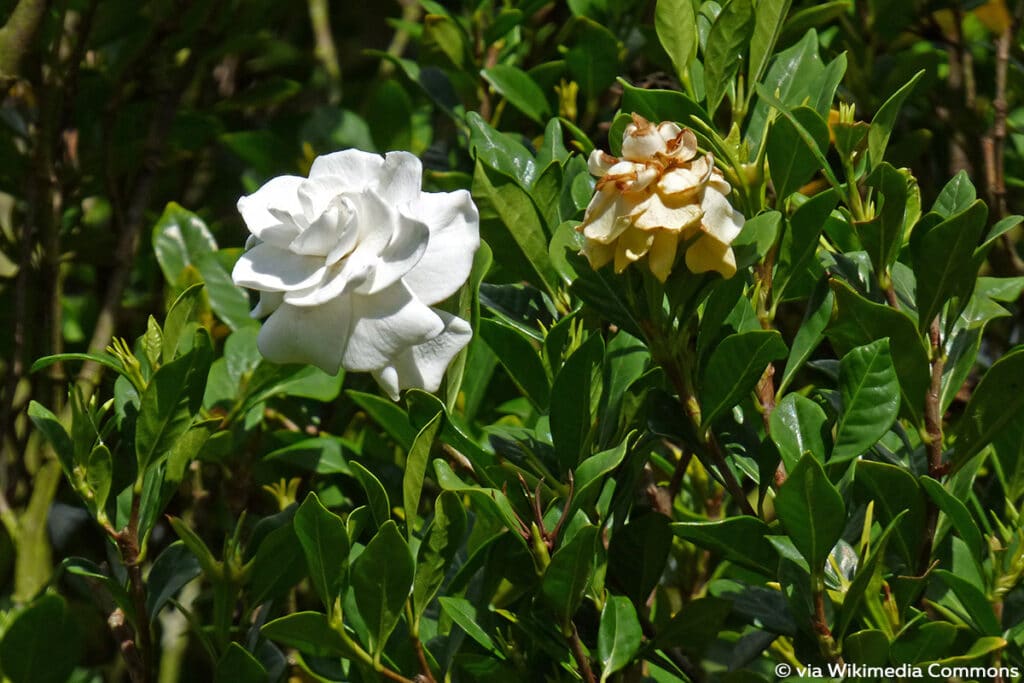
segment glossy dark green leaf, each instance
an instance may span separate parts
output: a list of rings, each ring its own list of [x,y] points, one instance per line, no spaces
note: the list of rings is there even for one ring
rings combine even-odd
[[[394,522],[389,520],[380,529],[352,565],[351,582],[357,606],[368,630],[370,650],[378,657],[400,619],[414,581],[415,564],[405,540]]]
[[[261,460],[268,462],[275,462],[288,465],[309,472],[321,474],[351,474],[351,470],[342,453],[342,447],[340,439],[323,436],[304,439],[266,454]]]
[[[608,583],[637,603],[643,603],[662,577],[672,544],[673,531],[668,516],[650,513],[635,516],[612,535],[608,548]]]
[[[696,17],[692,0],[658,0],[656,4],[654,23],[659,42],[669,57],[677,74],[682,80],[688,72],[690,62],[697,56],[698,40]]]
[[[67,431],[55,414],[38,402],[31,400],[27,412],[34,425],[46,438],[50,443],[67,476],[71,477],[76,467],[75,456],[75,447]]]
[[[674,534],[699,546],[722,554],[725,559],[758,572],[766,576],[775,576],[779,561],[777,550],[765,539],[771,532],[767,525],[759,519],[747,516],[737,516],[714,522],[687,522],[675,523],[671,525]]]
[[[492,67],[481,70],[481,75],[493,87],[496,92],[508,100],[513,106],[538,124],[543,124],[550,114],[550,109],[543,91],[529,74],[515,66],[503,64],[499,64]]]
[[[782,213],[773,210],[761,213],[745,222],[740,233],[731,245],[736,259],[738,269],[743,269],[762,261],[777,241],[782,222]]]
[[[960,468],[999,436],[1000,432],[1013,422],[1017,420],[1024,410],[1024,346],[1019,346],[1003,356],[991,366],[975,389],[968,404],[955,428],[956,439],[954,443],[953,463],[956,468]]]
[[[253,604],[258,604],[266,600],[280,597],[309,574],[303,548],[296,534],[293,524],[288,523],[273,530],[261,541],[251,561],[250,577],[247,589],[247,595]]]
[[[1001,465],[1006,483],[1006,492],[1008,497],[1013,500],[1019,500],[1024,493],[1024,421],[1016,421],[1001,429],[994,439],[993,444],[994,452]]]
[[[478,161],[474,175],[472,195],[480,211],[481,233],[491,248],[502,255],[502,265],[511,269],[515,275],[551,292],[557,291],[560,278],[550,260],[547,246],[548,240],[539,214],[527,192],[510,180],[506,180],[488,170]]]
[[[773,297],[779,301],[783,300],[786,288],[794,279],[801,275],[812,261],[817,249],[825,221],[836,205],[839,197],[832,188],[816,195],[798,207],[787,223],[779,246],[778,263],[773,279]]]
[[[887,526],[906,511],[895,530],[891,542],[907,567],[916,570],[918,556],[925,520],[925,499],[913,475],[903,468],[885,463],[865,460],[859,460],[856,465],[855,482],[864,489],[869,499],[874,501],[876,515],[880,523]]]
[[[618,79],[623,91],[620,107],[621,112],[638,114],[651,121],[674,121],[685,127],[693,127],[692,117],[695,117],[706,122],[710,122],[710,117],[703,107],[681,92],[669,90],[639,88],[630,84],[623,79]],[[625,120],[622,125],[622,131],[616,132],[615,127],[609,132],[609,140],[616,140],[616,144],[621,144],[622,136],[625,126]]]
[[[799,370],[824,339],[824,333],[832,318],[835,298],[832,290],[822,281],[815,289],[808,301],[803,320],[794,337],[779,385],[778,392],[783,392],[787,389]]]
[[[660,649],[678,647],[690,656],[699,657],[716,641],[719,633],[732,610],[732,601],[708,595],[686,603],[667,625],[660,627],[654,645]]]
[[[935,661],[948,652],[958,633],[958,629],[953,624],[943,621],[923,622],[915,628],[911,628],[901,633],[897,639],[892,643],[890,648],[893,661],[916,663]]]
[[[65,683],[74,670],[82,653],[82,644],[79,626],[64,600],[57,595],[45,594],[16,614],[8,624],[0,642],[0,661],[3,667],[3,674],[13,683]]]
[[[881,163],[899,112],[905,100],[923,75],[923,70],[917,73],[886,100],[876,113],[872,121],[868,136],[868,156],[870,167],[873,169]]]
[[[810,453],[820,462],[824,462],[827,451],[823,435],[827,417],[819,405],[813,401],[799,394],[793,393],[787,395],[777,404],[770,417],[771,437],[778,449],[787,471],[792,471],[805,453]]]
[[[908,196],[907,174],[896,169],[885,161],[877,166],[865,182],[881,195],[880,208],[872,220],[855,224],[856,231],[861,243],[869,254],[877,277],[881,278],[896,259],[903,244],[905,218]]]
[[[295,532],[303,551],[312,584],[328,612],[333,611],[335,602],[345,589],[349,552],[349,541],[345,525],[342,519],[324,507],[315,493],[310,492],[296,512],[293,523]]]
[[[162,362],[167,363],[175,358],[182,343],[186,340],[185,335],[187,327],[193,318],[193,312],[200,303],[205,285],[201,283],[190,286],[182,291],[170,306],[164,321],[162,332]],[[139,386],[140,391],[144,388]]]
[[[932,211],[936,213],[944,219],[948,218],[968,208],[977,198],[976,190],[966,171],[962,170],[951,178],[941,190],[932,207]]]
[[[533,156],[519,140],[510,135],[496,130],[475,112],[470,112],[465,118],[470,130],[470,149],[478,162],[516,182],[523,189],[529,188],[540,170],[536,166]]]
[[[947,570],[937,568],[934,572],[936,576],[952,590],[966,611],[966,615],[972,621],[974,626],[981,635],[997,636],[1002,634],[1002,628],[994,613],[993,608],[986,595],[984,587],[976,585],[967,579]]]
[[[790,0],[761,0],[755,4],[755,23],[749,49],[749,64],[746,83],[758,83],[764,74],[784,25],[786,16],[791,4]]]
[[[848,285],[833,278],[831,285],[836,301],[836,312],[832,323],[826,333],[838,353],[844,354],[855,347],[885,338],[890,338],[890,350],[900,385],[902,414],[909,416],[918,424],[922,424],[925,393],[930,383],[930,369],[927,350],[914,322],[903,312],[884,305],[872,302],[859,295]]]
[[[917,281],[917,304],[920,329],[927,330],[950,298],[958,297],[965,301],[973,288],[977,272],[977,265],[973,259],[974,249],[980,239],[988,213],[986,205],[977,199],[962,211],[923,231],[916,231],[911,242],[914,270]]]
[[[481,319],[479,329],[480,335],[494,353],[512,380],[538,410],[546,410],[550,399],[550,383],[544,366],[532,341],[508,324],[496,319]]]
[[[748,0],[730,0],[723,8],[711,28],[704,53],[705,81],[707,110],[713,114],[730,89],[731,84],[737,76],[742,58],[754,32],[755,21],[753,4]]]
[[[496,489],[470,485],[461,480],[452,470],[450,466],[443,459],[435,459],[433,463],[436,478],[442,489],[468,495],[475,504],[473,509],[479,514],[487,514],[509,529],[516,532],[513,537],[525,543],[519,533],[520,527],[513,509],[508,499],[502,491]]]
[[[269,622],[260,629],[262,635],[287,647],[292,647],[304,653],[321,657],[337,657],[350,655],[349,649],[340,636],[331,626],[326,614],[319,612],[303,611],[289,614]]]
[[[268,680],[267,673],[262,664],[250,653],[237,643],[232,642],[218,661],[215,672],[214,683],[264,683]]]
[[[864,346],[856,347],[841,358],[839,382],[842,408],[836,427],[835,441],[831,459],[837,462],[858,456],[877,442],[895,422],[899,409],[899,384],[891,356],[889,339],[881,339]]]
[[[842,533],[846,523],[845,505],[842,496],[825,474],[821,464],[812,455],[806,454],[789,474],[784,484],[780,487],[775,500],[776,511],[784,529],[813,571],[823,571],[825,562]]]
[[[463,69],[469,60],[468,53],[467,37],[464,31],[454,19],[446,14],[436,13],[430,13],[425,16],[423,20],[422,38],[423,50],[433,63],[446,68]]]
[[[605,681],[610,676],[630,663],[639,651],[642,641],[642,630],[633,604],[629,598],[623,596],[609,595],[600,616],[598,636],[598,655],[601,665],[601,682]]]
[[[883,631],[875,629],[866,629],[847,635],[843,641],[843,651],[844,661],[865,666],[885,666],[889,661],[889,656],[890,645],[888,636]]]
[[[415,528],[419,514],[418,510],[424,481],[431,452],[445,418],[443,411],[439,410],[434,416],[418,433],[407,455],[403,483],[403,508],[405,512],[406,525],[410,535]]]
[[[946,489],[942,484],[928,476],[922,476],[919,480],[921,486],[924,491],[946,516],[971,553],[972,558],[981,570],[986,545],[979,527],[965,504]]]
[[[183,519],[168,515],[167,520],[183,543],[196,558],[203,572],[211,579],[220,579],[223,572],[223,564],[216,559],[204,541]]]
[[[702,413],[702,428],[706,429],[717,417],[731,408],[753,389],[769,364],[786,356],[788,349],[777,330],[767,331],[751,331],[728,336],[713,350],[702,376],[699,389]]]
[[[345,393],[375,421],[404,449],[410,448],[416,435],[416,431],[409,422],[408,416],[398,404],[374,394],[370,394],[350,390]]]
[[[575,470],[575,490],[568,513],[571,519],[576,510],[583,509],[593,504],[606,480],[606,475],[618,467],[623,461],[628,451],[629,441],[628,437],[614,447],[597,453],[583,460]]]
[[[370,509],[375,525],[380,527],[391,518],[391,509],[389,497],[385,488],[377,477],[359,462],[354,461],[349,464],[353,474],[363,489],[367,497],[367,503]]]
[[[161,610],[174,595],[189,582],[200,575],[201,568],[196,557],[182,541],[176,541],[163,550],[153,563],[147,578],[146,610],[152,621],[157,619]]]
[[[467,528],[467,516],[459,496],[452,492],[444,491],[437,497],[434,507],[434,516],[425,539],[420,545],[417,558],[412,600],[415,619],[420,619],[431,601],[437,594],[444,580],[448,568],[459,550]]]
[[[798,190],[812,178],[819,169],[818,159],[827,151],[829,142],[829,131],[826,123],[819,114],[809,107],[801,106],[792,110],[792,115],[810,135],[814,142],[814,149],[809,148],[805,139],[788,117],[778,117],[770,130],[767,141],[767,156],[772,180],[778,198],[784,199]]]
[[[487,651],[504,660],[504,655],[484,629],[480,627],[476,607],[468,600],[456,597],[442,596],[439,600],[442,609],[466,634]]]
[[[581,604],[586,590],[592,581],[596,562],[596,549],[598,530],[596,526],[588,525],[580,529],[569,541],[555,552],[541,580],[541,593],[546,604],[551,608],[563,629],[569,622]]]
[[[176,443],[189,428],[201,405],[207,377],[212,360],[213,352],[209,335],[204,328],[197,328],[194,337],[193,348],[187,353],[163,365],[153,376],[141,397],[141,405],[136,427],[135,441],[136,453],[140,470],[157,463],[168,456]]]
[[[584,450],[589,443],[602,381],[601,373],[604,350],[603,339],[598,335],[593,335],[566,360],[556,377],[552,387],[550,413],[551,432],[557,458],[566,469],[574,467],[590,453]]]
[[[125,375],[125,369],[122,363],[115,358],[107,354],[72,353],[59,354],[41,357],[34,361],[30,369],[30,373],[34,373],[59,362],[72,361],[95,362],[116,372],[121,375]]]
[[[818,34],[812,29],[806,32],[801,39],[790,47],[776,54],[771,62],[762,82],[764,90],[773,96],[777,93],[778,99],[788,108],[800,106],[808,100],[812,100],[819,94],[810,90],[825,69],[819,54]],[[772,106],[764,101],[757,101],[754,106],[747,126],[746,139],[755,147],[759,148]],[[754,89],[757,84],[747,83],[748,88]]]

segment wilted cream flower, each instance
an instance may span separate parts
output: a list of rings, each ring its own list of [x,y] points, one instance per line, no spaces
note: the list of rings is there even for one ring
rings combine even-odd
[[[633,113],[633,121],[625,130],[621,159],[599,150],[592,152],[588,162],[590,173],[599,178],[594,196],[578,229],[586,238],[582,251],[595,270],[613,261],[615,272],[622,272],[629,264],[646,257],[649,270],[663,283],[671,271],[680,244],[685,244],[685,263],[695,274],[713,270],[728,278],[736,273],[736,262],[730,245],[740,232],[744,222],[742,214],[733,208],[726,198],[731,188],[715,165],[711,153],[699,157],[694,133],[671,122],[656,125]]]
[[[407,152],[391,152],[384,156],[347,149],[315,159],[308,178],[280,175],[238,201],[238,208],[252,235],[232,273],[235,283],[261,292],[253,317],[268,317],[258,335],[258,349],[274,363],[311,363],[332,374],[341,369],[371,373],[381,387],[395,400],[402,389],[417,387],[436,391],[452,358],[469,342],[472,332],[468,322],[434,306],[456,293],[469,275],[480,240],[478,212],[468,192],[433,193],[421,192],[421,161]]]

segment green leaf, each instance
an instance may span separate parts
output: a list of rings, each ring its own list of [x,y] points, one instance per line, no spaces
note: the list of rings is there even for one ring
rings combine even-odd
[[[200,575],[201,568],[195,556],[182,541],[176,541],[163,550],[153,563],[147,578],[146,610],[152,622],[157,619],[161,610],[175,594],[189,582]]]
[[[352,565],[351,580],[357,606],[369,632],[369,646],[375,658],[379,658],[391,633],[400,619],[414,581],[415,563],[404,538],[393,521],[389,520],[381,526],[377,533]]]
[[[659,41],[670,59],[680,80],[686,80],[690,62],[696,57],[698,44],[696,17],[692,0],[657,0],[654,21],[656,31]]]
[[[936,213],[945,220],[967,208],[977,199],[976,190],[966,171],[960,170],[941,190],[932,207],[932,212]]]
[[[802,274],[813,260],[825,222],[838,202],[838,196],[833,188],[814,196],[797,208],[787,223],[787,227],[779,244],[778,263],[773,279],[773,298],[777,301],[783,301],[786,287]]]
[[[304,653],[319,657],[336,657],[352,655],[341,637],[331,626],[326,615],[319,612],[303,611],[290,614],[274,620],[262,626],[260,633],[267,638],[288,647],[292,647]]]
[[[606,480],[606,475],[618,467],[624,461],[629,445],[629,436],[613,448],[598,453],[583,460],[575,470],[575,491],[569,507],[568,518],[572,519],[576,511],[593,504]]]
[[[758,572],[766,576],[775,577],[779,561],[777,550],[765,539],[771,532],[767,525],[759,519],[747,516],[737,516],[714,522],[687,522],[675,523],[671,525],[674,534],[699,546],[722,554],[725,559]]]
[[[211,306],[216,314],[233,329],[256,324],[249,316],[249,299],[244,290],[235,286],[228,271],[215,256],[217,244],[211,232],[198,216],[171,201],[154,227],[152,236],[154,252],[169,285],[178,285],[186,268],[191,267],[195,268],[204,281]]]
[[[602,25],[588,18],[577,18],[575,26],[575,40],[573,46],[565,53],[565,62],[571,77],[577,82],[584,97],[590,99],[598,97],[614,80],[619,71],[619,42],[615,35]]]
[[[266,683],[268,674],[265,669],[254,656],[237,643],[231,642],[218,662],[215,673],[214,683]]]
[[[204,286],[201,282],[187,288],[179,294],[170,307],[164,321],[163,330],[162,363],[168,363],[176,357],[183,340],[183,336],[188,325],[192,320],[193,312],[200,301]]]
[[[435,440],[444,421],[444,410],[438,410],[425,426],[418,433],[407,455],[403,483],[403,501],[407,530],[411,537],[419,515],[418,510],[425,476],[432,448]]]
[[[994,613],[992,607],[983,589],[970,581],[952,572],[942,569],[935,569],[934,574],[951,589],[965,609],[976,630],[982,635],[997,636],[1002,633],[1002,629]]]
[[[899,382],[892,362],[889,339],[881,339],[864,346],[856,347],[844,355],[840,363],[839,383],[842,402],[842,411],[836,426],[835,442],[831,460],[837,462],[856,457],[872,446],[886,433],[896,420],[899,408]]]
[[[136,423],[135,446],[140,471],[158,463],[169,455],[176,443],[188,430],[201,405],[213,353],[208,331],[199,327],[194,334],[193,348],[187,353],[159,368],[142,394],[140,412]]]
[[[906,510],[906,515],[899,521],[892,541],[906,566],[916,571],[918,555],[925,521],[925,502],[919,486],[913,475],[904,468],[884,463],[858,459],[855,471],[855,481],[865,489],[870,499],[874,501],[876,513],[881,524],[889,525]]]
[[[903,244],[905,216],[907,208],[908,188],[908,175],[883,162],[879,164],[867,179],[866,184],[879,192],[883,198],[880,209],[872,220],[855,224],[857,235],[865,249],[869,254],[877,277],[881,279],[895,260]]]
[[[750,84],[759,82],[767,67],[783,28],[790,5],[790,0],[759,0],[755,7],[755,24],[753,34],[750,41],[748,78],[746,82]],[[753,93],[752,87],[748,92]]]
[[[529,74],[515,66],[500,64],[480,70],[481,75],[494,89],[497,93],[508,100],[513,106],[535,122],[543,125],[544,121],[550,116],[550,109],[544,92]]]
[[[342,453],[341,440],[321,434],[321,436],[304,439],[266,454],[262,459],[265,462],[275,462],[288,465],[309,472],[321,474],[351,474],[351,470]]]
[[[363,489],[367,497],[367,503],[370,509],[375,525],[380,528],[390,519],[391,513],[390,501],[386,489],[377,477],[359,462],[354,461],[349,464],[353,474]]]
[[[827,124],[817,112],[805,105],[792,110],[791,114],[810,135],[815,145],[813,149],[808,147],[807,141],[787,116],[776,119],[768,135],[766,151],[773,184],[778,198],[784,199],[798,190],[812,178],[820,168],[818,161],[828,149],[829,139],[829,130]]]
[[[482,235],[494,251],[503,255],[502,264],[517,276],[545,289],[552,295],[558,290],[560,278],[548,255],[547,238],[540,216],[529,195],[512,181],[505,180],[485,168],[478,159],[474,176],[472,190],[473,198],[479,208]]]
[[[843,640],[843,656],[845,661],[855,664],[866,666],[885,666],[889,661],[889,639],[885,632],[877,629],[866,629],[847,635]]]
[[[642,641],[642,631],[636,612],[630,599],[623,596],[610,595],[601,613],[598,636],[598,653],[602,670],[600,679],[603,683],[610,676],[630,663],[639,651]]]
[[[811,28],[798,42],[775,56],[761,84],[747,82],[747,87],[753,90],[760,84],[764,91],[773,96],[777,95],[778,99],[787,108],[798,107],[808,100],[813,101],[819,93],[811,91],[825,69],[818,51],[818,34]],[[760,99],[755,103],[746,131],[746,139],[754,150],[759,147],[768,121],[771,104]]]
[[[677,647],[690,656],[701,658],[718,639],[718,635],[732,611],[733,602],[709,595],[686,603],[667,624],[659,628],[657,637],[654,642],[654,646],[661,650]]]
[[[569,541],[555,552],[541,580],[541,593],[545,601],[554,613],[564,631],[580,605],[586,591],[592,580],[596,562],[596,549],[598,530],[596,526],[588,525],[581,528]]]
[[[946,489],[941,483],[927,476],[918,478],[922,489],[948,518],[955,529],[970,551],[971,555],[979,570],[983,571],[983,558],[986,546],[983,536],[970,512],[965,504]]]
[[[46,593],[14,616],[8,623],[0,643],[0,659],[3,665],[3,674],[13,683],[65,683],[72,674],[82,653],[81,635],[77,622],[63,599],[56,595]]]
[[[551,390],[547,372],[531,340],[508,324],[496,319],[481,319],[479,329],[480,335],[490,348],[515,384],[539,411],[545,411],[549,403]]]
[[[813,401],[799,394],[793,393],[785,396],[776,406],[770,415],[771,437],[779,451],[787,471],[792,471],[805,453],[811,453],[818,461],[823,463],[827,452],[823,436],[827,417],[819,405]]]
[[[976,200],[963,210],[922,232],[918,230],[911,241],[911,251],[917,284],[918,325],[921,330],[927,330],[949,298],[958,297],[964,303],[974,287],[978,266],[973,257],[975,248],[981,236],[988,213],[986,205],[981,200]]]
[[[763,331],[759,330],[730,335],[724,339],[712,352],[702,376],[700,390],[702,417],[702,429],[706,429],[720,415],[730,409],[754,388],[769,363],[787,356],[788,349],[777,330]]]
[[[296,512],[294,518],[294,531],[301,545],[313,586],[329,614],[333,611],[335,602],[344,592],[349,553],[349,540],[343,520],[325,508],[315,493],[310,492]]]
[[[619,83],[623,91],[620,110],[626,113],[636,113],[651,121],[676,121],[684,127],[693,127],[693,117],[710,124],[711,118],[702,106],[682,93],[674,90],[651,89],[639,88],[620,78]],[[609,140],[621,145],[622,135],[629,117],[623,118],[622,130],[617,130],[614,124],[609,133]]]
[[[35,426],[46,438],[50,443],[66,475],[71,478],[77,464],[75,460],[75,450],[74,445],[68,433],[55,414],[38,402],[31,399],[27,413]]]
[[[434,517],[424,540],[420,545],[417,558],[412,601],[415,619],[417,623],[438,592],[444,580],[447,570],[458,552],[467,529],[467,516],[459,496],[451,491],[443,491],[436,499],[434,507]]]
[[[488,514],[514,533],[512,537],[526,544],[519,532],[520,528],[514,511],[507,497],[500,490],[469,485],[464,482],[452,471],[450,466],[443,459],[434,459],[433,464],[437,480],[442,489],[467,494],[478,506],[476,512]]]
[[[377,395],[350,390],[345,393],[360,407],[397,442],[399,446],[406,450],[411,447],[416,435],[416,430],[412,427],[406,414],[401,407],[393,402]]]
[[[918,425],[922,424],[925,394],[930,383],[930,369],[927,350],[914,322],[902,311],[869,301],[858,294],[848,285],[834,278],[830,283],[836,299],[836,312],[833,322],[826,332],[837,352],[843,355],[855,347],[885,338],[890,338],[890,350],[900,386],[902,412],[913,420]]]
[[[608,563],[607,574],[617,587],[636,603],[641,604],[647,599],[661,578],[672,546],[672,530],[667,516],[649,513],[634,516],[613,534],[608,547]]]
[[[61,354],[51,355],[42,357],[33,362],[29,372],[34,373],[59,362],[72,361],[94,362],[114,371],[123,376],[127,376],[125,369],[121,362],[117,359],[107,354],[75,353],[63,353]]]
[[[588,447],[598,401],[600,397],[602,381],[601,373],[604,354],[603,340],[600,335],[594,334],[569,357],[559,371],[552,386],[550,412],[550,427],[557,458],[566,469],[574,467],[589,454]]]
[[[467,36],[457,22],[450,17],[439,13],[429,13],[423,18],[422,39],[422,46],[425,56],[429,56],[431,61],[445,67],[453,67],[457,72],[465,67],[468,60]]]
[[[924,74],[924,69],[916,73],[910,80],[889,97],[876,113],[872,121],[868,135],[868,157],[871,170],[881,163],[900,108],[907,97]]]
[[[493,640],[484,629],[480,627],[477,615],[477,608],[469,601],[463,598],[443,596],[439,600],[442,609],[466,634],[487,651],[501,659],[505,659],[504,653],[495,644]]]
[[[497,131],[475,112],[469,112],[465,118],[470,130],[470,149],[476,161],[516,182],[524,190],[532,185],[538,171],[533,156],[519,140],[510,135]]]
[[[803,456],[779,490],[775,500],[776,511],[783,527],[803,557],[807,560],[812,572],[821,572],[832,549],[840,538],[846,523],[846,509],[842,496],[829,480],[821,464],[810,454]]]
[[[912,663],[918,663],[937,660],[943,655],[947,653],[958,635],[958,628],[950,623],[943,621],[921,623],[917,628],[909,628],[901,633],[891,646],[892,661]]]
[[[1000,435],[1001,431],[1018,419],[1024,409],[1024,346],[1018,346],[998,360],[991,366],[975,389],[962,416],[956,425],[952,461],[955,469],[959,469]]]
[[[779,395],[787,389],[799,370],[809,358],[824,338],[824,333],[831,320],[835,298],[831,290],[824,281],[816,287],[807,303],[807,307],[802,322],[794,337],[778,389]]]
[[[745,222],[741,231],[731,245],[734,253],[738,269],[743,269],[762,261],[776,243],[779,234],[782,221],[782,215],[780,211],[770,210],[761,213]]]
[[[99,511],[104,509],[110,492],[113,473],[113,463],[110,449],[104,444],[99,444],[93,448],[88,460],[86,472],[86,481],[93,495],[91,503],[94,508]]]
[[[266,600],[278,598],[309,574],[303,548],[291,522],[273,530],[260,542],[251,561],[250,578],[247,587],[247,594],[252,604],[258,604]]]
[[[725,96],[737,75],[742,56],[754,33],[755,19],[753,6],[750,0],[730,0],[723,8],[712,26],[708,36],[704,59],[707,109],[709,113],[714,113]]]
[[[196,558],[203,572],[212,580],[221,579],[223,572],[223,564],[215,558],[204,541],[200,537],[182,518],[167,516],[168,521],[181,540]]]

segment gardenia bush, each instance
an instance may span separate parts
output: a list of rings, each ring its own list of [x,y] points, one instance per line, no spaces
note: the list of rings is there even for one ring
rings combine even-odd
[[[314,0],[298,10],[290,3],[17,2],[0,35],[0,122],[0,304],[11,339],[0,339],[0,683],[522,682],[725,683],[803,678],[1016,681],[1024,671],[1024,269],[1019,190],[1024,184],[1019,8],[1002,3],[791,2],[787,0],[402,2],[400,18]]]

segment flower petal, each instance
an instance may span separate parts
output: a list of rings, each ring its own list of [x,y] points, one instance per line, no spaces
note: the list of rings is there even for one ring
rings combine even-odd
[[[646,199],[637,205],[630,215],[635,227],[645,230],[663,229],[678,232],[682,232],[699,222],[703,214],[702,208],[698,204],[685,201],[681,202],[674,202],[665,200],[657,193],[653,193]]]
[[[270,243],[262,243],[243,253],[234,266],[232,277],[236,285],[264,291],[293,291],[305,289],[320,281],[326,270],[323,258],[300,255],[277,247]]]
[[[687,247],[685,257],[687,267],[694,273],[701,273],[713,270],[718,272],[727,279],[735,275],[737,269],[734,254],[730,246],[721,243],[702,234],[695,242]]]
[[[315,365],[329,374],[336,374],[340,368],[352,321],[352,303],[348,297],[340,297],[321,306],[315,307],[298,307],[284,303],[265,321],[257,339],[258,349],[265,358],[276,363],[307,363]]]
[[[730,204],[724,194],[717,189],[716,184],[709,184],[705,189],[701,205],[705,215],[702,220],[702,230],[724,245],[729,245],[740,234],[744,221],[744,216]]]
[[[237,203],[237,207],[249,231],[258,239],[284,248],[299,234],[299,229],[294,220],[287,220],[288,216],[302,216],[303,212],[298,193],[299,188],[306,180],[296,176],[280,176],[270,180],[250,195],[241,197]]]
[[[374,371],[391,364],[391,360],[404,350],[433,338],[444,330],[444,324],[437,313],[417,299],[402,283],[397,283],[371,296],[352,295],[352,318],[354,322],[342,362],[347,369],[355,371]]]
[[[587,238],[601,243],[608,244],[614,241],[630,224],[628,219],[625,215],[632,207],[632,203],[612,188],[595,193],[586,211],[584,220],[577,229],[582,231]]]
[[[422,193],[417,200],[408,204],[403,211],[424,222],[429,230],[429,239],[418,263],[402,277],[403,282],[424,303],[430,305],[440,302],[454,294],[468,278],[472,267],[474,255],[480,244],[478,211],[469,193],[465,189],[450,193]]]
[[[631,161],[642,162],[653,159],[655,155],[666,151],[665,141],[659,133],[656,127],[644,118],[634,113],[632,114],[633,122],[626,127],[622,145],[622,157]]]
[[[642,230],[635,228],[630,228],[624,232],[616,243],[615,260],[615,271],[620,274],[629,264],[638,260],[647,254],[653,242],[654,232]]]
[[[284,300],[284,296],[283,292],[263,291],[258,293],[259,297],[256,305],[250,313],[250,317],[257,319],[266,317],[278,309],[282,304]]]
[[[355,215],[350,206],[343,198],[337,198],[326,208],[324,212],[294,239],[289,245],[289,250],[298,254],[323,257],[337,254],[340,246],[347,250],[333,260],[336,261],[353,248],[357,237],[355,229],[348,229]]]
[[[583,246],[579,253],[587,258],[593,270],[598,270],[611,262],[614,257],[616,248],[614,244],[605,244],[589,239],[585,241]]]
[[[601,150],[594,149],[588,158],[588,169],[591,174],[596,177],[601,177],[620,161],[617,157],[611,155]]]
[[[444,330],[432,339],[405,350],[395,357],[389,366],[373,371],[373,375],[378,383],[394,400],[398,399],[400,391],[404,389],[419,388],[432,392],[437,390],[451,361],[469,342],[472,336],[472,329],[468,322],[449,313],[435,309],[435,313],[440,317],[444,324]]]
[[[655,232],[648,256],[648,265],[651,271],[660,282],[664,283],[671,271],[675,261],[679,239],[679,234],[668,231],[660,230]]]
[[[318,217],[335,198],[344,193],[357,193],[368,187],[375,187],[381,175],[385,160],[381,155],[354,149],[348,149],[318,157],[314,161],[310,169],[309,177],[298,191],[306,218],[311,221]]]

